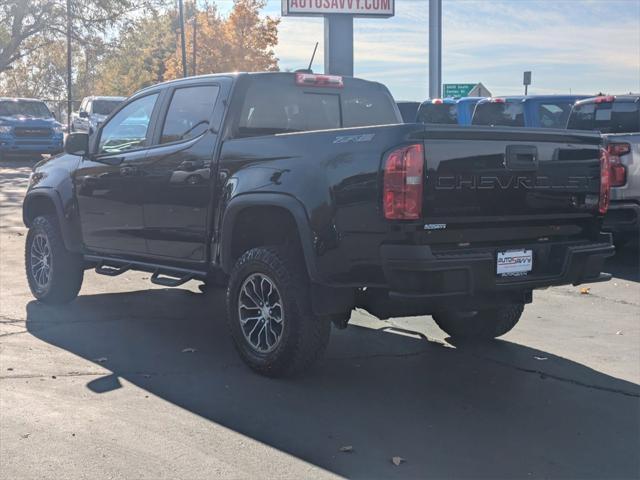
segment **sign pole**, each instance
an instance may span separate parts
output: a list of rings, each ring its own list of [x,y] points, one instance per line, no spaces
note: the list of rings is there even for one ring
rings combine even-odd
[[[441,72],[442,64],[442,0],[429,0],[429,97],[433,99],[441,97],[442,81],[442,76]]]
[[[348,76],[354,76],[353,20],[353,15],[333,14],[324,15],[324,73],[329,74]]]

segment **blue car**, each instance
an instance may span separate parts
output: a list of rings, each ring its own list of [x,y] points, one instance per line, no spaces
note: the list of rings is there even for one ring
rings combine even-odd
[[[567,123],[572,107],[576,101],[584,99],[589,97],[582,95],[534,95],[530,96],[494,97],[484,99],[478,102],[475,107],[472,120],[472,125],[511,126],[533,128],[566,128]]]
[[[34,99],[0,97],[0,159],[10,154],[57,154],[63,150],[63,127],[55,118],[44,102]]]
[[[442,99],[431,99],[427,100],[420,105],[417,116],[417,123],[444,124],[470,125],[475,105],[485,97],[464,97],[459,99],[448,98]]]

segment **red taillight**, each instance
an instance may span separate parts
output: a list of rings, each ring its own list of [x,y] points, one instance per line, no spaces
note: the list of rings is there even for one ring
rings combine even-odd
[[[505,99],[503,98],[491,98],[488,100],[492,103],[506,103]]]
[[[300,86],[327,87],[332,88],[343,88],[344,84],[343,81],[343,77],[335,75],[322,75],[302,73],[296,73],[296,84]]]
[[[605,214],[609,206],[610,200],[610,194],[611,180],[610,175],[611,171],[610,158],[609,152],[604,149],[600,149],[600,183],[599,206],[599,211],[601,214]]]
[[[625,165],[623,165],[620,157],[631,152],[631,145],[627,143],[612,143],[608,145],[610,172],[610,183],[611,187],[618,187],[626,185],[626,177],[627,173]]]
[[[432,100],[432,104],[442,104],[444,103],[442,99],[438,98]]]
[[[614,101],[615,100],[615,96],[600,96],[595,98],[595,102],[596,104],[603,103],[610,103]]]
[[[421,218],[424,177],[424,148],[422,144],[414,144],[404,147],[398,148],[387,155],[384,169],[383,192],[383,206],[385,219],[393,220],[413,220]]]

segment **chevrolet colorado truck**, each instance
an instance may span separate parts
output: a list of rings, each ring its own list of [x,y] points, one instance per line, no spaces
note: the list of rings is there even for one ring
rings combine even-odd
[[[607,139],[611,165],[611,202],[610,207],[604,219],[603,230],[611,232],[617,247],[622,247],[629,242],[640,237],[640,95],[621,95],[617,96],[600,96],[576,102],[568,119],[568,129],[599,131]]]
[[[57,154],[63,150],[63,127],[55,118],[43,101],[35,99],[0,97],[0,159],[7,155],[30,154]]]
[[[507,126],[534,128],[552,128],[561,129],[566,127],[567,121],[573,105],[577,101],[589,97],[584,95],[531,95],[527,96],[503,97],[486,98],[479,101],[473,110],[472,125],[484,125]]]
[[[115,276],[132,269],[150,272],[153,283],[173,287],[192,280],[225,285],[228,325],[239,355],[252,369],[269,376],[291,375],[312,365],[327,345],[331,324],[344,329],[354,308],[361,307],[380,317],[430,314],[451,337],[495,338],[512,329],[536,288],[608,280],[601,272],[604,260],[614,252],[609,235],[600,233],[601,218],[609,200],[609,158],[599,134],[588,132],[402,124],[398,108],[384,85],[353,78],[303,73],[254,73],[204,76],[177,80],[144,89],[131,97],[109,116],[93,136],[79,133],[68,135],[64,155],[43,161],[33,171],[23,207],[23,219],[28,229],[25,254],[28,283],[35,298],[52,305],[71,301],[79,293],[85,269],[92,268],[99,274]]]

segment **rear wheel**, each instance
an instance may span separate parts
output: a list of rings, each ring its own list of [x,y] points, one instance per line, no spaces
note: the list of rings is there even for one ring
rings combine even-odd
[[[52,304],[59,304],[68,303],[76,297],[82,285],[84,269],[81,255],[69,252],[65,247],[56,217],[48,215],[40,216],[33,220],[26,239],[25,252],[25,260],[26,274],[30,289],[35,298],[45,303]]]
[[[512,305],[507,305],[494,308],[470,312],[460,312],[454,311],[444,312],[434,315],[433,317],[437,325],[450,336],[454,338],[465,338],[488,339],[496,338],[509,332],[518,322],[523,312],[524,308],[524,304],[516,304]]]
[[[237,350],[246,364],[251,368],[261,374],[274,377],[290,376],[301,372],[311,367],[324,351],[328,342],[330,331],[330,319],[314,315],[312,311],[309,284],[302,262],[282,247],[261,247],[249,250],[238,260],[231,274],[227,291],[228,324]]]

